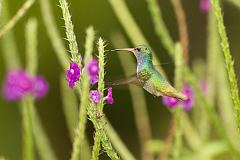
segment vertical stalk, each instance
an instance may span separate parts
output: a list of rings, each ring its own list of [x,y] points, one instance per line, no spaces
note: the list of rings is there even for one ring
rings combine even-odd
[[[63,19],[64,19],[66,32],[67,39],[69,43],[69,47],[72,58],[72,60],[80,65],[81,68],[82,59],[81,54],[79,52],[77,43],[76,38],[74,31],[74,27],[72,22],[71,20],[71,16],[68,8],[68,4],[66,0],[59,0],[61,9],[62,9]]]
[[[23,138],[23,159],[26,160],[33,160],[35,159],[34,154],[34,146],[32,130],[32,125],[31,116],[29,111],[29,107],[33,107],[30,104],[30,97],[23,99],[21,103],[22,116],[23,132],[22,130]]]
[[[103,39],[100,37],[98,40],[98,48],[99,56],[98,54],[99,65],[99,69],[100,67],[98,78],[99,76],[98,87],[98,92],[100,93],[101,97],[101,98],[98,105],[96,109],[97,113],[98,114],[102,115],[103,114],[104,98],[103,100],[104,92],[104,74],[105,70],[104,69],[105,64],[104,59],[104,49],[105,45]],[[95,127],[96,130],[94,140],[94,144],[92,154],[92,159],[97,160],[99,156],[100,147],[102,135],[101,134],[101,128],[97,128]]]
[[[233,102],[234,106],[235,114],[235,119],[238,126],[239,137],[240,139],[240,102],[239,98],[238,87],[235,73],[234,69],[234,65],[230,51],[228,39],[225,28],[222,12],[220,6],[220,4],[218,0],[211,0],[211,4],[212,4],[216,19],[217,19],[218,29],[221,41],[221,45],[224,56],[225,63],[226,65],[226,69],[228,74],[228,78],[230,83],[230,88]]]
[[[112,159],[119,159],[119,158],[117,154],[112,147],[112,146],[107,135],[106,134],[104,127],[104,121],[102,117],[103,116],[104,98],[104,92],[103,94],[104,88],[104,72],[105,74],[104,68],[105,64],[104,57],[104,53],[105,43],[101,37],[98,40],[98,46],[99,56],[98,54],[99,62],[99,68],[100,68],[99,72],[98,91],[100,93],[101,97],[99,104],[96,106],[95,105],[89,106],[88,110],[90,119],[93,123],[96,130],[94,140],[94,144],[92,154],[92,159],[98,159],[99,156],[100,144],[102,141],[102,145],[104,149],[108,156]]]
[[[182,118],[181,120],[183,109],[182,111],[182,107],[178,106],[174,112],[174,118],[176,125],[174,140],[174,146],[173,158],[176,160],[180,159],[181,154],[182,140]],[[182,78],[183,72],[183,55],[181,45],[178,43],[176,43],[175,48],[175,86],[177,89],[181,89],[182,88],[183,76]]]
[[[33,136],[39,156],[43,159],[48,159],[55,160],[57,159],[55,154],[47,137],[46,133],[45,133],[39,118],[36,112],[36,109],[34,103],[34,97],[30,96],[27,96],[23,101],[28,104],[27,108],[29,115],[29,119],[32,125],[32,129],[31,131],[33,135]],[[30,75],[34,76],[37,72],[38,64],[37,43],[37,21],[35,18],[31,18],[28,22],[26,26],[25,37],[26,35],[26,70]]]
[[[79,115],[79,118],[78,116],[79,121],[77,130],[76,135],[74,139],[72,156],[71,157],[72,160],[77,160],[80,154],[84,147],[83,142],[84,144],[85,134],[85,130],[87,118],[87,110],[86,108],[89,104],[89,96],[88,98],[90,87],[90,80],[88,75],[86,71],[82,73],[83,75],[81,81],[82,88],[80,89],[78,89],[80,95],[82,96],[80,98],[81,100]],[[87,30],[86,44],[85,45],[86,51],[84,59],[85,66],[87,66],[88,63],[92,56],[93,45],[95,33],[93,27],[89,27]]]

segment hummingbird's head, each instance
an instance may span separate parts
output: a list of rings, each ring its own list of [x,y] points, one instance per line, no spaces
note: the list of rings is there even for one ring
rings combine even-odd
[[[146,45],[138,45],[138,46],[134,48],[134,54],[138,60],[138,58],[147,58],[149,58],[147,59],[152,60],[152,51],[150,47]]]
[[[147,45],[146,45],[142,44],[144,45],[139,45],[134,48],[130,48],[116,49],[111,51],[127,51],[132,52],[135,56],[137,60],[139,63],[146,62],[151,62],[152,60],[152,52],[151,48]]]

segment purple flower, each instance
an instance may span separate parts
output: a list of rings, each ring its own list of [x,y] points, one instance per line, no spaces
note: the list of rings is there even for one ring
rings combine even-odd
[[[178,99],[172,97],[164,96],[162,99],[164,105],[170,108],[174,108],[178,105],[179,101]]]
[[[208,12],[210,8],[210,0],[200,0],[200,4],[199,8],[200,6],[200,11],[203,13],[208,13]]]
[[[89,76],[92,77],[96,77],[94,76],[98,75],[99,69],[98,61],[95,59],[94,59],[90,61],[87,68],[88,70]]]
[[[91,90],[90,93],[90,95],[89,95],[92,102],[98,104],[101,98],[101,97],[100,93],[96,90]]]
[[[90,82],[92,85],[98,82],[98,78],[99,68],[98,61],[95,59],[94,59],[90,61],[87,67],[88,73],[90,77]]]
[[[12,70],[7,73],[5,80],[3,84],[3,94],[6,99],[10,101],[14,101],[19,100],[21,99],[31,91],[33,87],[32,79],[31,78],[25,71],[19,70]]]
[[[80,69],[78,65],[76,63],[72,62],[70,64],[70,69],[66,71],[67,78],[66,80],[68,81],[70,89],[71,88],[73,88],[75,84],[75,82],[79,81],[80,75]]]
[[[194,91],[191,87],[186,85],[185,87],[184,85],[183,92],[188,98],[187,100],[181,102],[184,110],[187,111],[188,111],[193,107],[195,100],[194,95]]]
[[[48,82],[41,76],[36,76],[33,80],[33,84],[34,84],[32,92],[34,96],[38,99],[41,99],[43,97],[47,94],[49,89]]]
[[[112,105],[114,102],[114,100],[112,94],[112,87],[109,87],[108,90],[108,94],[105,98],[105,99],[108,103]]]
[[[90,79],[90,84],[92,84],[92,85],[98,82],[98,75],[94,76],[91,76]]]

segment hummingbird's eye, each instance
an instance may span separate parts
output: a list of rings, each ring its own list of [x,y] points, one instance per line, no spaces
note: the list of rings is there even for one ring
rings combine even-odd
[[[134,48],[139,52],[142,50],[139,48]]]

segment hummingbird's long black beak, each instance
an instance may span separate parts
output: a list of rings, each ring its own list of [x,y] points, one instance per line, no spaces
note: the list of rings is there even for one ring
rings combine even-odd
[[[133,52],[134,54],[135,48],[121,48],[123,49],[119,49],[107,50],[110,51],[126,51]]]

